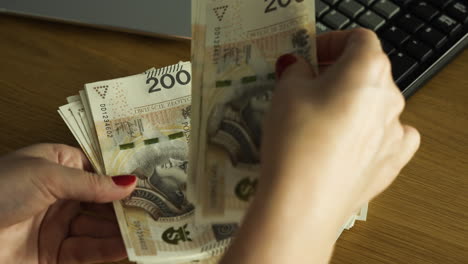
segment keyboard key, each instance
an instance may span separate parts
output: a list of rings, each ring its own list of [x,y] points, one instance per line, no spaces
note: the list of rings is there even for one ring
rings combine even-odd
[[[397,50],[390,44],[386,41],[385,40],[381,40],[382,48],[385,53],[389,56]]]
[[[394,26],[393,26],[389,28],[384,32],[383,31],[382,37],[390,42],[394,45],[398,47],[400,46],[410,38],[410,36],[406,33],[400,29]]]
[[[428,21],[432,20],[435,16],[439,14],[439,11],[433,7],[425,1],[419,1],[417,2],[416,2],[412,9],[415,14],[419,17],[426,21]]]
[[[361,26],[356,23],[354,23],[354,22],[350,24],[344,29],[349,30],[361,27]]]
[[[369,6],[376,0],[358,0],[358,1],[367,6]]]
[[[447,41],[447,37],[439,31],[429,26],[424,27],[419,33],[419,37],[424,41],[433,47],[438,48],[442,46]]]
[[[365,7],[361,4],[357,2],[354,0],[344,0],[338,5],[338,9],[349,17],[353,18],[355,17],[365,10]]]
[[[456,2],[452,2],[447,8],[446,11],[450,16],[463,23],[468,23],[468,8],[466,4],[464,2],[460,1],[454,1]]]
[[[325,33],[326,32],[330,31],[332,30],[325,25],[319,22],[317,22],[316,25],[317,34]]]
[[[326,2],[330,5],[334,5],[340,1],[338,0],[323,0]]]
[[[416,59],[421,62],[425,61],[426,60],[433,54],[433,50],[429,47],[421,42],[421,41],[414,39],[412,39],[406,44],[405,49],[410,56]]]
[[[397,83],[401,81],[413,71],[416,69],[417,63],[415,60],[404,54],[400,52],[399,52],[390,56],[390,60],[392,64],[392,71],[393,77],[395,81]]]
[[[405,15],[401,17],[397,20],[398,26],[402,28],[406,31],[412,34],[413,33],[414,33],[423,27],[424,23],[423,21],[410,14],[405,14]]]
[[[461,29],[461,25],[456,21],[453,19],[445,15],[441,15],[436,19],[432,23],[435,27],[448,34],[456,34]]]
[[[400,6],[404,6],[408,4],[411,0],[393,0],[393,2],[394,2]]]
[[[373,6],[373,10],[374,10],[385,18],[388,19],[392,17],[398,13],[400,9],[400,7],[399,7],[390,1],[388,0],[378,0],[376,4]]]
[[[343,28],[344,26],[350,22],[350,21],[347,17],[340,13],[335,10],[332,10],[332,11],[328,13],[324,16],[323,21],[324,22],[330,27],[335,30]]]
[[[384,25],[385,21],[385,19],[384,19],[370,10],[369,10],[359,17],[358,21],[361,25],[374,31],[376,31]]]
[[[330,7],[325,3],[321,0],[316,0],[315,5],[316,16],[317,18],[322,16],[324,13],[328,11]]]
[[[435,6],[442,9],[443,8],[447,6],[452,0],[428,0],[428,2],[434,6]]]

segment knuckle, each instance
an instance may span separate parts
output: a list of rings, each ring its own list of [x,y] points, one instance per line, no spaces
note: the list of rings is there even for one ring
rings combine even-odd
[[[365,46],[365,50],[370,51],[382,51],[382,47],[381,42],[378,37],[376,33],[374,31],[364,28],[356,28],[358,29],[354,29],[351,38],[356,41],[360,42],[362,46]]]
[[[357,37],[361,38],[368,41],[371,40],[371,41],[376,40],[378,40],[377,34],[373,31],[369,29],[360,27],[353,30],[353,34]]]
[[[26,158],[25,159],[25,163],[28,164],[28,167],[31,168],[40,180],[46,184],[53,185],[55,176],[51,167],[53,164],[49,162],[49,161],[39,157],[28,157]]]
[[[63,144],[51,144],[50,146],[54,154],[55,159],[58,164],[63,165],[69,167],[82,169],[83,165],[82,158],[82,153],[79,149]]]
[[[64,144],[56,143],[39,143],[32,146],[30,147],[37,150],[41,150],[43,152],[48,152],[59,153],[66,150],[70,148],[70,146]]]
[[[391,86],[392,92],[395,95],[392,97],[396,98],[393,100],[393,105],[398,116],[403,112],[406,105],[406,102],[403,96],[397,87],[393,86],[392,88]]]
[[[375,79],[382,80],[384,76],[384,78],[392,78],[390,73],[391,71],[391,63],[387,55],[382,51],[370,51],[361,55],[362,66],[363,66],[362,70],[364,70],[368,78],[373,80]]]
[[[103,195],[102,191],[106,186],[105,176],[101,176],[88,172],[84,172],[89,190],[92,195],[91,200],[96,202],[100,201]]]
[[[64,144],[54,143],[52,144],[48,144],[53,151],[57,153],[59,153],[67,150],[71,148],[70,146]]]
[[[390,83],[394,84],[392,73],[392,67],[391,62],[388,56],[382,51],[378,51],[373,53],[371,60],[372,65],[371,65],[374,76],[376,76],[380,83],[386,83],[384,84]]]
[[[391,67],[391,63],[389,58],[383,51],[379,51],[372,54],[373,58],[373,63],[381,67],[381,69],[390,69]]]
[[[58,199],[57,191],[59,184],[61,175],[56,175],[56,171],[54,168],[55,164],[52,164],[48,161],[42,158],[34,157],[28,157],[25,161],[28,165],[28,167],[32,170],[30,174],[35,176],[30,179],[33,184],[42,195],[44,197],[51,200]]]
[[[417,150],[419,147],[421,143],[421,136],[419,132],[416,128],[409,126],[407,126],[406,129],[407,133],[408,133],[410,138],[409,140],[411,145],[414,150]]]
[[[401,142],[404,138],[405,134],[405,130],[404,127],[398,117],[397,127],[395,135],[395,143]]]

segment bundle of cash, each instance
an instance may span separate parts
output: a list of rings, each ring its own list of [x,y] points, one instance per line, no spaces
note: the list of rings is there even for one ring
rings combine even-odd
[[[191,65],[188,61],[160,69],[151,69],[141,74],[123,78],[87,84],[79,94],[68,98],[68,104],[59,108],[59,112],[98,173],[112,176],[126,174],[136,175],[138,179],[136,190],[127,198],[113,204],[130,260],[145,263],[181,263],[199,260],[214,261],[208,258],[220,255],[230,243],[232,234],[237,230],[237,224],[207,224],[195,225],[194,220],[194,205],[186,198],[188,155],[188,141],[190,136],[191,82]]]
[[[240,0],[199,0],[192,3],[193,36],[192,47],[192,62],[183,62],[159,69],[152,68],[143,73],[132,76],[87,84],[78,94],[67,98],[68,103],[57,110],[98,173],[110,176],[128,174],[137,175],[137,187],[129,197],[113,203],[129,259],[141,263],[216,263],[229,246],[255,192],[258,173],[262,118],[268,107],[275,81],[274,64],[279,56],[286,53],[295,53],[306,58],[313,65],[317,65],[315,53],[315,39],[314,0],[276,0],[262,1]],[[337,236],[345,229],[351,228],[356,220],[366,220],[367,204],[343,225]]]

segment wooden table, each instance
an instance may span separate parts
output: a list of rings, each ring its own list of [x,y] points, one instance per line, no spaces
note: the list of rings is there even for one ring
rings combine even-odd
[[[403,120],[419,128],[422,135],[421,149],[392,186],[371,203],[367,222],[358,222],[352,230],[344,232],[338,242],[332,263],[408,263],[412,264],[445,263],[468,263],[468,51],[465,51],[410,99]],[[166,40],[107,31],[0,15],[0,155],[37,142],[56,142],[78,145],[56,111],[59,105],[63,105],[67,96],[75,94],[86,83],[139,73],[151,67],[159,67],[190,59],[190,44],[185,41]]]

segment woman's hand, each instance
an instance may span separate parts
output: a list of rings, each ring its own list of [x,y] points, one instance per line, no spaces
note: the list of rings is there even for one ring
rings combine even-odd
[[[233,247],[227,254],[226,263],[235,255],[243,257],[243,263],[305,263],[326,263],[330,257],[338,230],[358,208],[388,187],[418,149],[420,141],[419,133],[412,127],[401,124],[400,119],[405,103],[403,96],[393,81],[389,59],[382,50],[380,42],[373,32],[362,29],[350,31],[329,33],[318,37],[317,41],[319,64],[333,64],[316,77],[308,62],[291,54],[278,59],[277,68],[278,83],[273,98],[272,107],[265,122],[262,146],[262,169],[258,192]]]
[[[393,81],[389,59],[383,51],[379,40],[372,31],[360,29],[352,31],[331,33],[318,38],[318,46],[319,62],[336,62],[318,77],[314,75],[309,65],[303,60],[299,58],[282,72],[274,97],[271,111],[266,122],[262,158],[263,169],[262,180],[271,192],[281,190],[282,196],[293,190],[303,198],[308,197],[315,207],[343,222],[361,206],[388,187],[412,157],[418,148],[420,139],[418,132],[412,127],[400,124],[400,116],[406,103],[400,91]]]
[[[109,204],[93,204],[104,203],[124,198],[132,192],[136,181],[135,176],[120,176],[112,178],[87,172],[91,169],[89,162],[80,150],[64,145],[42,144],[25,148],[0,158],[0,245],[0,263],[45,263],[49,264],[62,263],[90,263],[119,260],[126,257],[125,250],[113,210]],[[82,213],[82,207],[92,214]]]

